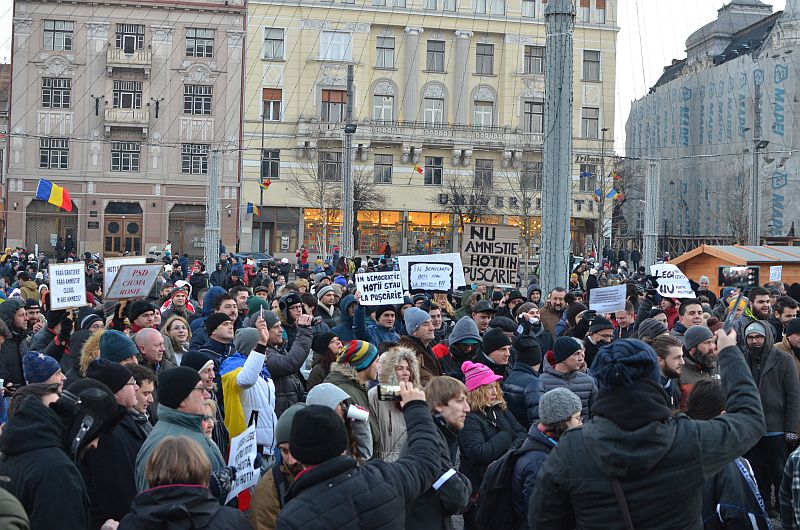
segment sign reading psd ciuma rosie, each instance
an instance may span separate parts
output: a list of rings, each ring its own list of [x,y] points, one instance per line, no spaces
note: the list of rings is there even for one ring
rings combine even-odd
[[[465,225],[462,247],[462,256],[464,275],[467,283],[481,283],[500,286],[515,286],[518,272],[518,261],[519,233],[516,227],[476,224]]]

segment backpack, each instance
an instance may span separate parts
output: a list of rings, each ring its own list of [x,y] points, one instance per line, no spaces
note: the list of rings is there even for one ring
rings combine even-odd
[[[488,466],[480,486],[475,513],[476,528],[498,528],[509,529],[515,527],[515,513],[513,503],[512,487],[514,468],[519,457],[525,453],[537,450],[534,446],[529,448],[512,448]]]

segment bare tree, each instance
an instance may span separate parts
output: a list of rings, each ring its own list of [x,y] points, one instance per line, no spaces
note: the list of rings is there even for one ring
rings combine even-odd
[[[749,203],[750,181],[750,173],[751,169],[744,154],[730,156],[727,163],[716,171],[716,177],[706,183],[706,193],[713,196],[709,199],[718,205],[716,215],[720,217],[721,225],[734,244],[746,244],[748,239],[748,231],[749,211],[747,207]]]
[[[381,187],[375,183],[374,167],[365,165],[353,166],[353,241],[354,249],[358,249],[360,236],[358,216],[358,213],[362,211],[385,209],[389,200]],[[334,191],[334,199],[336,204],[343,205],[341,185]]]
[[[523,247],[522,253],[525,258],[524,277],[526,286],[529,279],[530,269],[530,262],[535,252],[536,234],[541,232],[535,228],[541,217],[541,207],[537,205],[537,199],[541,199],[542,187],[542,162],[522,159],[516,166],[503,169],[499,175],[503,193],[507,198],[508,203],[504,205],[506,212],[518,219],[519,237]]]
[[[492,200],[496,193],[493,179],[477,179],[474,174],[464,174],[458,171],[449,170],[443,172],[439,196],[431,198],[431,202],[435,203],[441,210],[456,215],[463,234],[465,223],[478,223],[493,212],[493,204]]]
[[[330,218],[334,213],[332,209],[337,202],[336,192],[341,186],[337,181],[321,178],[320,163],[317,159],[298,158],[298,171],[293,171],[284,179],[292,191],[307,202],[320,210],[323,227],[323,239],[320,251],[323,256],[327,255],[327,245],[328,225]]]

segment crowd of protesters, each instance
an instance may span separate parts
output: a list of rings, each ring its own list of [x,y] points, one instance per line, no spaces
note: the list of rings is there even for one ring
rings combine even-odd
[[[67,310],[50,308],[47,257],[9,248],[0,258],[0,377],[4,394],[0,440],[0,524],[3,528],[138,529],[174,528],[245,529],[385,528],[450,529],[459,518],[466,528],[769,528],[779,517],[784,528],[800,528],[800,451],[796,451],[800,429],[800,284],[751,286],[741,300],[733,287],[712,293],[707,277],[696,278],[693,298],[661,298],[656,279],[624,262],[583,260],[564,285],[544,293],[535,280],[516,286],[473,285],[451,293],[409,292],[400,305],[365,305],[353,281],[357,272],[396,270],[388,243],[377,257],[348,260],[338,254],[318,259],[299,248],[295,260],[256,261],[222,253],[210,272],[203,263],[170,252],[148,298],[105,301],[100,256],[58,256],[86,265],[87,306]],[[256,420],[258,485],[226,503],[238,470],[229,464],[230,442]],[[606,315],[588,309],[592,288],[625,284],[626,308]],[[725,331],[722,322],[733,312],[733,329]]]

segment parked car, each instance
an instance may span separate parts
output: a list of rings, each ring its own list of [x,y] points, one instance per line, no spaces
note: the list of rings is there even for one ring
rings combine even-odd
[[[251,258],[255,261],[257,265],[266,264],[270,261],[274,260],[274,258],[266,253],[256,252],[243,252],[231,254],[242,262],[246,259]]]

